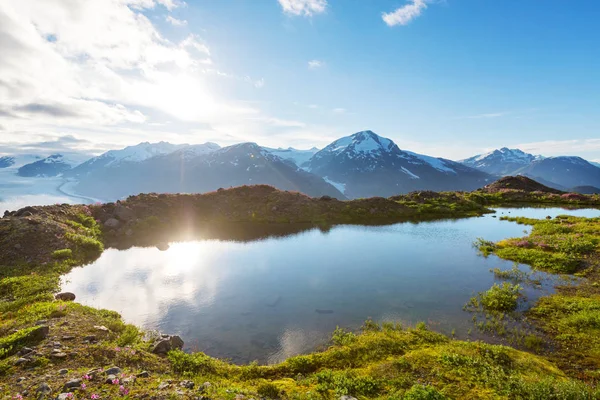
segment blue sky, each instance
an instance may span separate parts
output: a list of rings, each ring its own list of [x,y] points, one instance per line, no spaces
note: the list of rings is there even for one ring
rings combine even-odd
[[[150,140],[197,143],[212,140],[222,145],[251,140],[267,146],[322,147],[338,137],[368,128],[395,141],[401,148],[456,159],[506,145],[545,155],[577,155],[600,161],[600,54],[597,49],[600,38],[596,15],[600,15],[600,3],[594,1],[440,0],[218,0],[107,0],[100,9],[83,10],[76,17],[52,16],[65,0],[51,0],[53,13],[33,15],[29,7],[0,5],[0,15],[24,26],[30,22],[46,40],[36,43],[86,74],[73,90],[63,90],[52,99],[62,98],[58,105],[50,104],[51,99],[39,97],[48,90],[36,90],[35,96],[24,94],[20,103],[3,101],[0,84],[0,106],[11,112],[0,113],[0,135],[6,137],[6,147],[15,142],[16,134],[31,141],[59,141],[67,135],[75,145],[95,151]],[[97,40],[105,26],[124,34]],[[85,19],[93,16],[106,24],[90,28]],[[66,107],[79,110],[72,116],[59,111]],[[106,49],[124,47],[124,53],[111,54]],[[54,112],[37,113],[40,104]],[[53,17],[64,25],[45,20]]]

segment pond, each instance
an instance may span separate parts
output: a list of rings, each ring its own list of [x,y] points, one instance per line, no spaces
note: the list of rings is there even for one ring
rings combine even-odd
[[[530,228],[487,215],[476,218],[378,226],[336,226],[327,231],[312,229],[295,234],[250,241],[204,240],[171,244],[166,252],[153,248],[107,249],[95,263],[74,270],[63,278],[62,290],[74,292],[82,304],[119,311],[126,321],[147,329],[181,335],[188,349],[241,363],[257,360],[262,363],[278,362],[292,355],[309,352],[326,343],[336,326],[357,330],[368,317],[378,321],[395,321],[410,325],[423,320],[436,330],[464,337],[473,325],[470,314],[461,309],[474,293],[488,289],[495,282],[490,268],[510,269],[513,263],[493,257],[484,258],[471,246],[477,237],[494,240],[523,235]],[[528,209],[497,209],[497,217],[506,214],[539,218],[564,214],[592,217],[600,216],[600,210]],[[552,279],[542,274],[543,285],[538,289],[526,288],[527,299],[531,302],[552,290]]]

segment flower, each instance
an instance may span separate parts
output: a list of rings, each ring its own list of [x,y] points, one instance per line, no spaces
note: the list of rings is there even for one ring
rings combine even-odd
[[[95,399],[100,399],[100,396],[97,394],[93,394],[91,395],[91,399],[97,400]]]
[[[82,383],[80,387],[82,390],[85,390],[87,386],[85,383]]]
[[[119,389],[120,393],[124,396],[128,395],[129,393],[129,389],[125,388],[122,384]]]
[[[112,380],[112,384],[117,385],[119,384],[119,379],[117,378]]]
[[[23,398],[23,396],[22,395],[17,393],[13,398],[16,399],[22,400]]]
[[[74,397],[73,393],[69,393],[65,396],[70,399],[74,398]]]
[[[91,376],[86,374],[82,377],[84,380],[91,380]]]

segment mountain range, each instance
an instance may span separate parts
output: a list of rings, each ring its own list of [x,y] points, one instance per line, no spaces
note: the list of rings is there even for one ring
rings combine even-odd
[[[0,157],[0,168],[15,170],[18,175],[25,177],[59,177],[69,181],[71,189],[77,194],[110,201],[142,192],[205,192],[233,186],[249,184],[268,184],[284,190],[297,191],[313,196],[329,196],[342,199],[379,196],[385,197],[417,190],[472,190],[482,187],[501,176],[524,175],[557,189],[591,192],[600,191],[600,167],[578,157],[546,157],[530,154],[517,149],[503,148],[458,161],[427,156],[401,149],[391,140],[366,130],[336,140],[321,150],[315,148],[304,150],[262,147],[254,143],[243,143],[223,148],[213,142],[196,145],[178,145],[165,142],[153,143],[146,142],[118,150],[112,150],[95,157],[78,154],[53,154],[47,157],[32,155],[10,155]]]

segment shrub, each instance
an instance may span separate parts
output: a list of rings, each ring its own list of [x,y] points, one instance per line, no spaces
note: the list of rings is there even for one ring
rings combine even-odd
[[[356,341],[356,335],[343,329],[338,326],[335,330],[332,335],[332,340],[334,344],[341,346],[349,345]]]
[[[140,337],[140,333],[138,329],[133,325],[127,324],[117,340],[117,344],[122,347],[132,345],[137,343]]]
[[[505,282],[501,285],[495,284],[485,292],[480,293],[471,299],[467,306],[472,306],[476,308],[481,308],[488,311],[506,312],[513,311],[517,308],[517,304],[518,300],[521,295],[520,291],[522,290],[520,285]]]
[[[64,260],[72,258],[73,255],[72,250],[67,248],[68,249],[63,249],[54,251],[52,254],[52,258],[59,260]]]
[[[272,399],[276,399],[280,397],[280,391],[276,385],[272,383],[268,382],[267,383],[263,383],[258,386],[257,389],[257,394],[263,398]]]
[[[440,393],[433,387],[428,385],[424,385],[416,384],[411,387],[405,394],[403,400],[444,400],[448,398]]]

